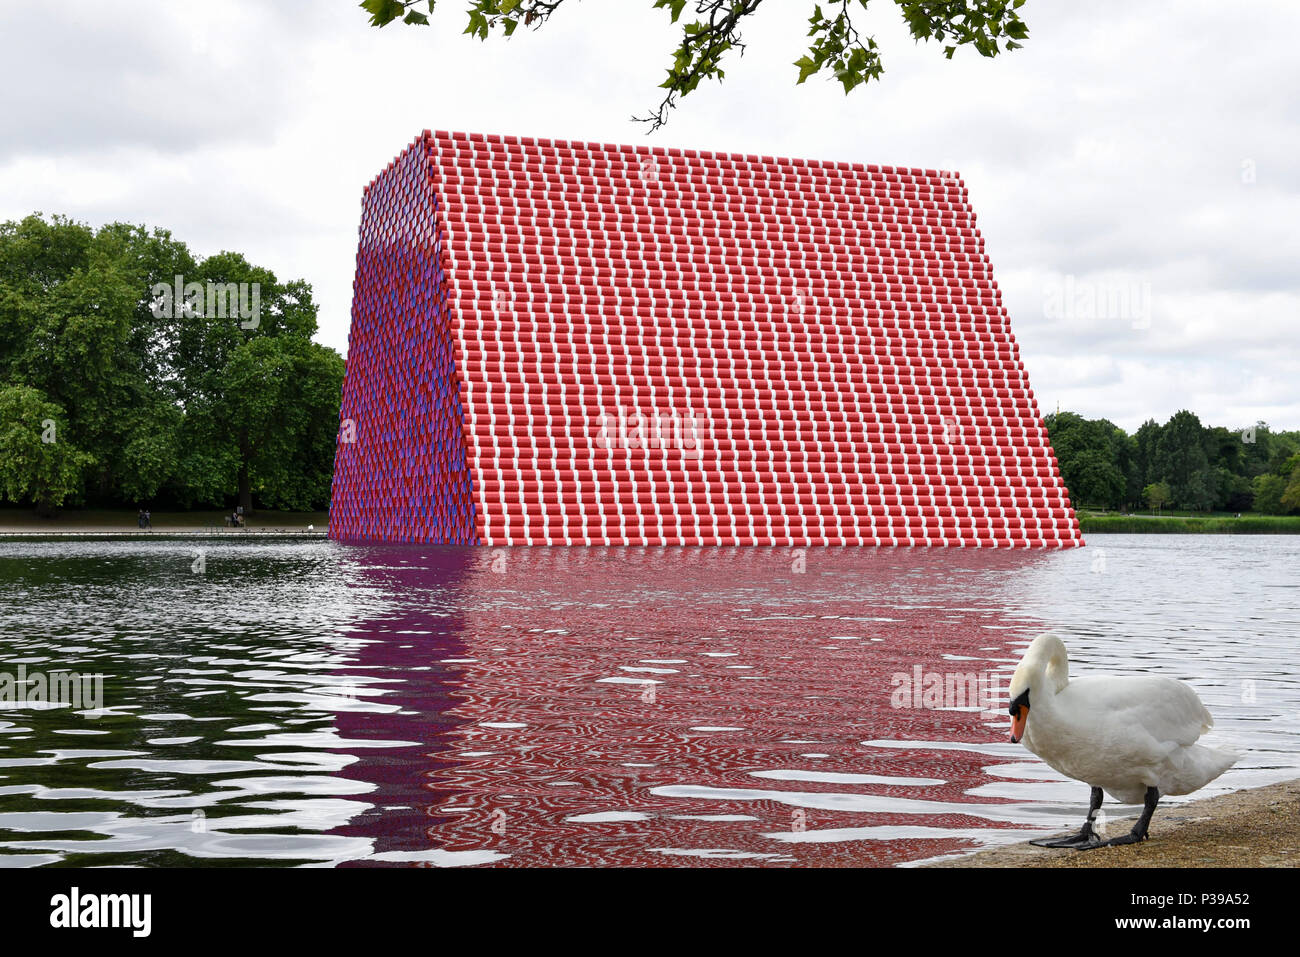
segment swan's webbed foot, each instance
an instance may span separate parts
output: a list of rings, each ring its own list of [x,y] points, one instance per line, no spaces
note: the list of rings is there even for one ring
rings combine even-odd
[[[1079,845],[1077,849],[1084,850],[1102,847],[1127,845],[1140,843],[1148,839],[1149,824],[1159,799],[1159,791],[1154,787],[1149,787],[1146,792],[1143,812],[1134,825],[1130,833],[1108,840],[1089,845]]]
[[[1128,834],[1124,835],[1092,845],[1092,847],[1080,849],[1091,849],[1094,847],[1100,847],[1117,846],[1140,843],[1148,838],[1145,833],[1139,835],[1135,831]]]
[[[1099,846],[1099,839],[1088,824],[1079,833],[1070,837],[1055,839],[1032,840],[1028,843],[1036,846],[1052,848],[1063,848],[1082,849],[1094,846]]]
[[[1041,847],[1083,849],[1099,845],[1101,838],[1093,829],[1093,822],[1102,802],[1103,794],[1101,789],[1095,787],[1091,789],[1089,813],[1082,828],[1078,834],[1063,838],[1031,840],[1030,844]]]

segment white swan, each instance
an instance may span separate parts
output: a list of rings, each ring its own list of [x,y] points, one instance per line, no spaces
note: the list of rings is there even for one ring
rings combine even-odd
[[[1032,641],[1014,674],[1009,689],[1012,743],[1019,741],[1058,772],[1092,786],[1089,814],[1080,833],[1065,839],[1032,841],[1040,846],[1087,848],[1140,842],[1146,839],[1149,822],[1161,795],[1180,795],[1195,791],[1226,771],[1240,756],[1194,744],[1214,721],[1192,687],[1176,679],[1154,676],[1069,678],[1067,649],[1057,636],[1043,633]],[[1144,803],[1144,810],[1130,833],[1104,842],[1092,828],[1104,791],[1123,804]]]

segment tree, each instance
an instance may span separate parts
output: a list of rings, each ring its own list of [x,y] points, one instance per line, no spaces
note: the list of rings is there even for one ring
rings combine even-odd
[[[1171,492],[1167,483],[1159,482],[1147,485],[1142,492],[1143,498],[1152,510],[1158,511],[1171,501]]]
[[[1214,507],[1228,511],[1237,512],[1247,511],[1252,507],[1254,497],[1251,480],[1245,476],[1220,466],[1215,469],[1217,481],[1217,496]]]
[[[265,336],[256,338],[238,347],[219,374],[221,398],[202,414],[209,416],[211,444],[226,447],[225,468],[234,467],[239,504],[248,512],[253,511],[253,494],[270,506],[308,510],[328,502],[344,362],[334,351],[303,339]]]
[[[14,502],[30,501],[45,516],[80,492],[83,471],[93,459],[69,440],[66,415],[59,406],[51,402],[38,390],[24,386],[0,387],[0,494]]]
[[[1134,436],[1135,447],[1134,468],[1140,483],[1143,487],[1158,480],[1155,470],[1156,448],[1163,428],[1153,419],[1148,419],[1139,428]]]
[[[1280,496],[1280,505],[1290,511],[1295,511],[1300,510],[1300,473],[1293,476],[1286,488]]]
[[[1147,419],[1132,437],[1105,419],[1090,420],[1072,412],[1060,412],[1044,418],[1063,478],[1076,504],[1113,505],[1145,502],[1154,510],[1172,504],[1191,509],[1220,509],[1278,514],[1300,507],[1300,433],[1287,432],[1273,433],[1263,421],[1248,430],[1202,426],[1198,417],[1185,410],[1175,414],[1164,426]]]
[[[1300,432],[1280,432],[1271,434],[1268,461],[1268,471],[1281,475],[1291,475],[1291,462],[1294,456],[1300,452]]]
[[[167,360],[174,352],[174,341],[163,324],[151,316],[148,305],[150,283],[194,266],[187,249],[163,232],[148,233],[144,228],[115,223],[96,232],[57,215],[49,222],[37,215],[0,225],[0,384],[34,387],[65,412],[68,435],[76,435],[78,448],[88,455],[83,496],[96,501],[133,502],[151,499],[172,471],[179,395],[167,384]]]
[[[1125,482],[1123,474],[1104,452],[1093,448],[1081,453],[1072,463],[1073,479],[1067,483],[1072,499],[1077,503],[1097,504],[1113,508],[1122,507],[1125,494]]]
[[[1136,500],[1138,489],[1129,490],[1129,472],[1136,470],[1131,461],[1135,453],[1133,439],[1106,419],[1089,420],[1069,411],[1047,415],[1045,422],[1064,482],[1076,504],[1092,504],[1120,508],[1127,502]]]
[[[723,62],[733,50],[742,55],[746,46],[741,37],[741,26],[757,12],[763,0],[694,0],[693,19],[683,23],[681,38],[660,88],[667,91],[657,108],[636,120],[650,124],[651,132],[663,126],[677,99],[689,95],[703,79],[724,80]],[[1026,0],[895,0],[914,40],[944,42],[944,55],[950,60],[959,47],[969,45],[988,58],[1020,47],[1029,30],[1017,13]],[[805,54],[795,61],[798,85],[825,70],[841,84],[846,94],[861,84],[880,77],[884,69],[875,39],[861,36],[854,21],[868,8],[869,0],[831,0],[828,15],[819,3],[813,7],[808,35],[812,39]],[[485,41],[497,28],[508,38],[521,27],[539,29],[560,7],[565,0],[470,0],[465,33]],[[369,15],[372,26],[381,27],[398,20],[409,25],[429,25],[437,0],[364,0],[359,4]],[[664,10],[677,25],[686,9],[688,0],[653,0],[653,8]]]
[[[304,510],[326,506],[330,499],[334,459],[339,433],[340,400],[345,370],[345,360],[336,351],[313,342],[307,342],[295,351],[293,357],[293,377],[286,412],[291,417],[288,425],[297,438],[289,458],[282,482],[265,484],[260,494],[269,507]]]
[[[1109,431],[1108,438],[1110,449],[1110,459],[1118,473],[1121,484],[1121,494],[1117,506],[1130,505],[1140,502],[1143,484],[1138,463],[1138,455],[1136,439],[1117,426],[1103,419]]]
[[[1267,473],[1255,478],[1253,482],[1253,505],[1255,511],[1264,514],[1283,514],[1289,509],[1283,504],[1282,499],[1288,488],[1288,482],[1286,478],[1275,474]]]
[[[319,421],[323,416],[331,419],[331,435],[336,434],[342,379],[342,357],[330,364],[310,341],[317,328],[316,311],[309,285],[299,281],[281,284],[269,270],[253,266],[238,254],[224,253],[205,260],[199,271],[205,283],[254,287],[258,290],[258,315],[245,321],[204,308],[182,322],[175,370],[185,403],[194,450],[184,471],[192,478],[187,491],[192,500],[210,503],[235,489],[238,504],[251,514],[255,496],[303,508],[323,506],[328,500],[328,482],[321,484],[321,471],[332,472],[333,443],[327,450],[320,444]],[[294,474],[294,465],[307,471],[310,479]]]
[[[1194,509],[1209,509],[1215,495],[1215,482],[1206,453],[1202,426],[1198,417],[1189,411],[1181,410],[1172,417],[1162,430],[1156,446],[1155,471],[1170,486],[1173,502],[1181,508]]]
[[[1283,514],[1300,509],[1300,453],[1294,453],[1284,459],[1276,460],[1276,455],[1288,447],[1288,432],[1275,435],[1275,468],[1254,478],[1253,483],[1254,500],[1253,506],[1256,511],[1266,514]]]
[[[1288,459],[1284,464],[1280,476],[1288,482],[1279,497],[1280,506],[1289,511],[1300,510],[1300,453]]]
[[[310,287],[302,281],[279,282],[272,273],[229,251],[200,261],[166,231],[116,223],[94,230],[58,216],[48,221],[38,214],[0,225],[0,394],[6,395],[6,475],[0,482],[0,499],[31,502],[46,511],[66,501],[113,505],[150,503],[157,497],[183,506],[227,504],[233,496],[250,511],[256,501],[281,507],[319,508],[328,502],[343,366],[342,356],[310,341],[318,326]],[[33,447],[33,421],[55,421],[58,444]]]
[[[1237,431],[1238,440],[1241,444],[1240,458],[1241,466],[1241,473],[1252,479],[1268,471],[1272,450],[1272,434],[1266,422],[1258,421],[1253,427]]]

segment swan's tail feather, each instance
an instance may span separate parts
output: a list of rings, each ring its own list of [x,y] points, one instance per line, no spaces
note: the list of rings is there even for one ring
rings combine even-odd
[[[1162,794],[1178,795],[1192,793],[1218,777],[1241,758],[1240,754],[1198,745],[1181,748],[1174,760],[1175,764],[1167,778],[1159,787]]]

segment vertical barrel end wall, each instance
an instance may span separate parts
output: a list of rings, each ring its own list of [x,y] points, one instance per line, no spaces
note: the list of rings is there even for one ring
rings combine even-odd
[[[365,189],[353,294],[352,319],[332,488],[329,537],[345,541],[475,543],[477,539],[471,478],[467,464],[454,335],[449,319],[449,291],[441,213],[429,174],[431,136],[426,130]]]

